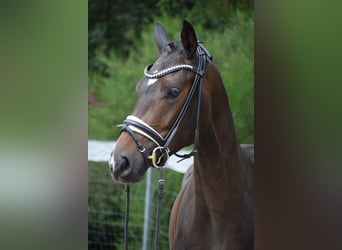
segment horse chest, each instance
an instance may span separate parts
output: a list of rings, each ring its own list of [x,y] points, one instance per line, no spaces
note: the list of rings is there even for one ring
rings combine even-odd
[[[230,250],[241,249],[228,232],[229,231],[221,232],[217,232],[210,226],[210,221],[206,222],[198,222],[194,222],[187,225],[181,225],[176,235],[174,244],[171,249],[176,250],[194,250],[192,249],[201,250]]]
[[[227,217],[218,217],[210,213],[205,204],[201,205],[197,204],[195,197],[191,191],[191,184],[189,184],[179,195],[175,203],[171,220],[175,222],[170,228],[171,235],[170,236],[170,249],[175,250],[183,250],[190,249],[207,250],[214,249],[212,250],[249,249],[245,247],[246,241],[240,233],[246,230],[237,225]]]

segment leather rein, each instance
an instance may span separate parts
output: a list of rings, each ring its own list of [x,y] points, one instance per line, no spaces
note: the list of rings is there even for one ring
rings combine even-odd
[[[176,156],[185,159],[190,157],[197,151],[199,132],[199,122],[202,86],[202,79],[206,66],[212,59],[211,55],[204,46],[202,42],[198,41],[197,52],[199,58],[198,67],[186,64],[177,65],[151,73],[149,71],[153,65],[153,64],[147,66],[144,71],[145,76],[150,79],[157,79],[171,73],[181,70],[189,70],[195,73],[195,78],[184,103],[176,119],[171,128],[165,137],[161,136],[158,132],[149,125],[137,117],[130,115],[121,124],[117,126],[121,128],[121,132],[127,132],[136,144],[144,159],[146,165],[148,165],[148,160],[152,161],[152,167],[158,169],[158,199],[156,219],[155,242],[155,249],[159,250],[160,220],[160,214],[162,206],[162,201],[164,185],[164,179],[163,170],[169,158],[170,151],[169,146],[177,132],[197,88],[199,89],[198,96],[194,146],[193,150],[189,154],[181,155],[175,153]],[[128,232],[129,210],[129,200],[130,188],[128,184],[125,185],[126,197],[126,204],[125,227],[124,236],[125,246],[125,250],[128,250]],[[147,155],[146,148],[140,140],[137,134],[144,136],[153,142],[156,146],[152,151],[152,155]]]

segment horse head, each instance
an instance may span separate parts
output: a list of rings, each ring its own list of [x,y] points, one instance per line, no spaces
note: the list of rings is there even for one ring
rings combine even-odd
[[[206,65],[210,62],[210,55],[204,47],[202,43],[198,42],[194,29],[189,22],[184,21],[181,33],[181,40],[174,42],[170,41],[166,32],[162,25],[157,22],[154,33],[154,39],[160,54],[158,59],[152,64],[145,68],[144,75],[136,85],[137,100],[132,115],[128,116],[120,126],[121,132],[111,156],[109,163],[113,179],[123,183],[133,183],[141,180],[149,166],[162,167],[166,164],[168,157],[182,148],[194,143],[195,131],[198,126],[199,104],[201,94],[200,87]]]

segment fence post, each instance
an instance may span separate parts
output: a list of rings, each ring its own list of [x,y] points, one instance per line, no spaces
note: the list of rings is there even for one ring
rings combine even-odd
[[[146,178],[145,199],[144,219],[143,240],[143,245],[142,250],[150,250],[150,244],[151,226],[151,219],[150,221],[151,215],[151,206],[153,199],[153,169],[150,167],[147,171]]]

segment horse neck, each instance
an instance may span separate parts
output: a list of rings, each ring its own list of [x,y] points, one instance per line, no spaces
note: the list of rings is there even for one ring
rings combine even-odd
[[[229,207],[233,208],[234,206],[243,204],[244,195],[246,188],[246,178],[245,169],[240,156],[239,145],[237,142],[232,116],[226,92],[223,85],[221,78],[216,68],[212,65],[207,71],[206,80],[212,79],[208,82],[203,82],[204,93],[207,93],[207,109],[203,114],[201,121],[205,124],[210,124],[205,128],[201,128],[198,149],[198,153],[195,158],[195,189],[200,202],[204,202],[206,206],[221,212],[226,212]]]

